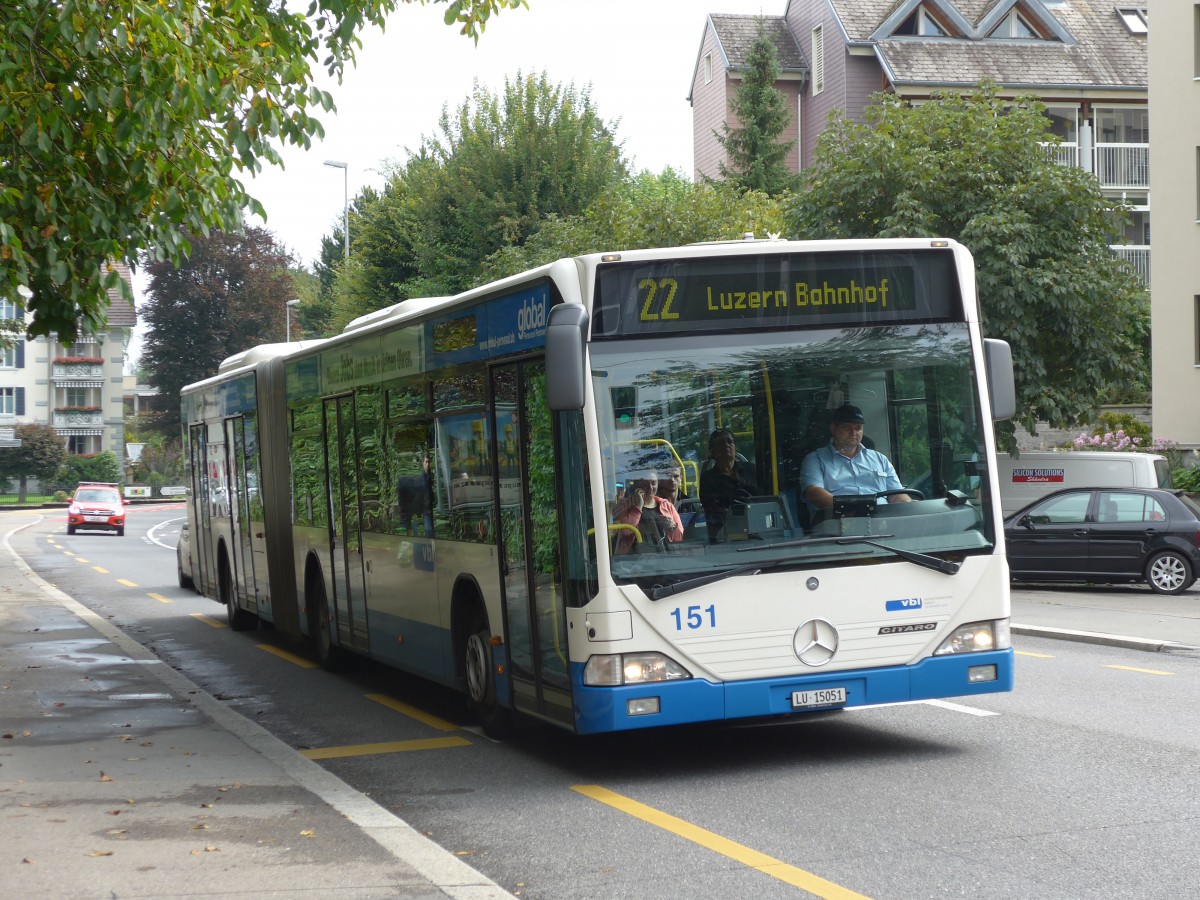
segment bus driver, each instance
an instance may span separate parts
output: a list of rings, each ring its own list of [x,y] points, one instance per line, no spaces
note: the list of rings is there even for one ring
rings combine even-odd
[[[804,498],[814,510],[821,511],[832,508],[835,496],[853,496],[874,495],[884,491],[904,489],[889,459],[880,453],[862,445],[865,418],[860,408],[850,404],[844,404],[833,411],[830,421],[831,440],[827,445],[811,452],[805,458],[801,467],[801,491]],[[912,499],[905,493],[889,496],[890,501],[908,502]]]

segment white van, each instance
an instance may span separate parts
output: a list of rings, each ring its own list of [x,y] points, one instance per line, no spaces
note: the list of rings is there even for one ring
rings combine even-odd
[[[1077,487],[1172,487],[1169,464],[1165,457],[1147,452],[1061,451],[1022,451],[1017,459],[1006,453],[997,454],[997,465],[1002,514],[1006,518],[1028,504],[1056,490]]]

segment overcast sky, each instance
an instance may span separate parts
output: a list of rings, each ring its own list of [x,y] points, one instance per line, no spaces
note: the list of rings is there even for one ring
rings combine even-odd
[[[342,171],[322,165],[326,159],[347,162],[350,199],[365,185],[381,187],[384,161],[403,161],[425,136],[434,134],[444,104],[455,110],[470,94],[474,78],[493,93],[501,92],[504,78],[518,72],[546,72],[553,83],[574,83],[579,90],[590,85],[593,102],[604,121],[618,120],[616,132],[635,168],[657,172],[670,165],[690,175],[693,161],[691,107],[686,100],[707,14],[713,13],[782,15],[786,0],[529,0],[529,9],[505,10],[489,23],[477,46],[442,21],[443,5],[403,4],[389,19],[386,31],[365,33],[357,67],[347,72],[342,84],[322,84],[334,97],[338,113],[321,115],[327,136],[308,151],[285,150],[286,169],[265,171],[249,185],[250,193],[262,202],[268,214],[267,228],[308,267],[319,255],[320,239],[340,221],[344,203]]]

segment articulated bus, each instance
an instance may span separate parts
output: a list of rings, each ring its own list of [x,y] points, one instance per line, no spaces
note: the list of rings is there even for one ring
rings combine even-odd
[[[503,733],[520,713],[584,734],[684,723],[769,716],[1012,690],[1010,603],[995,472],[993,421],[1013,415],[1015,400],[1009,347],[981,337],[972,258],[955,241],[919,239],[800,242],[748,240],[569,258],[450,298],[410,300],[355,321],[333,339],[258,347],[225,361],[218,375],[182,391],[183,430],[190,467],[189,511],[197,589],[225,605],[236,630],[264,623],[307,642],[324,665],[354,653],[463,691],[490,733]],[[848,402],[866,418],[864,443],[890,459],[912,502],[886,502],[887,496],[838,496],[832,510],[812,510],[800,491],[804,457],[830,442],[830,413]],[[613,516],[629,480],[670,469],[681,473],[680,540],[653,540]],[[713,433],[732,433],[750,491],[735,499],[718,528],[702,491]]]

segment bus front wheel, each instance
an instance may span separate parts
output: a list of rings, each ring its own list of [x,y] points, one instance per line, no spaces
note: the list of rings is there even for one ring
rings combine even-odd
[[[492,636],[486,618],[481,614],[477,614],[465,641],[464,656],[464,670],[469,705],[474,709],[486,734],[490,737],[500,739],[510,736],[513,730],[512,712],[498,703],[495,676],[495,666],[492,653]]]

